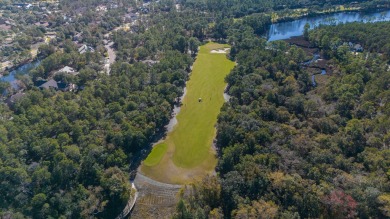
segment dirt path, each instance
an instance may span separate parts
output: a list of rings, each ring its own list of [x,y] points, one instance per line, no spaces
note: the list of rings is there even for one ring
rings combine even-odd
[[[114,63],[116,58],[116,54],[112,47],[114,43],[115,42],[110,42],[109,44],[105,45],[106,50],[107,49],[109,60],[109,64],[113,64]]]
[[[182,186],[181,185],[177,185],[162,183],[149,178],[145,176],[138,172],[134,182],[134,183],[138,191],[138,196],[137,201],[130,215],[130,218],[171,218],[175,210],[178,199],[178,193]]]
[[[105,45],[106,50],[107,48],[108,58],[106,58],[104,68],[109,76],[111,69],[111,65],[115,62],[116,56],[116,54],[113,48],[112,47],[114,43],[115,42],[111,42]]]

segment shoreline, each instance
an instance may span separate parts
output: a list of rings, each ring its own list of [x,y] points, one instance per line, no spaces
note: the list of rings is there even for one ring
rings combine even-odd
[[[271,24],[274,24],[286,22],[298,20],[303,18],[307,18],[319,16],[324,15],[328,15],[340,13],[357,12],[373,13],[386,11],[389,10],[390,10],[390,5],[379,8],[371,9],[373,8],[360,8],[345,10],[324,11],[310,12],[294,17],[290,16],[285,17],[276,19],[276,21],[272,21],[271,19]]]
[[[11,72],[18,69],[23,66],[31,63],[38,60],[37,56],[36,58],[33,58],[25,60],[16,65],[14,65],[5,70],[0,73],[0,78],[4,76],[8,76]],[[6,73],[8,74],[3,74]]]

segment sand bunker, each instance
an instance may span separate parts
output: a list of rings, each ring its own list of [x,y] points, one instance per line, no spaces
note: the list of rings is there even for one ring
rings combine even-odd
[[[210,53],[223,53],[221,54],[226,53],[230,50],[230,49],[231,48],[226,48],[222,49],[215,49],[210,51]]]

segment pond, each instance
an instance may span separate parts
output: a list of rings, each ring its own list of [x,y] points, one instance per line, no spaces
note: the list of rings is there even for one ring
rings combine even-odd
[[[303,35],[304,27],[306,23],[309,23],[311,28],[313,28],[321,24],[331,25],[336,24],[354,22],[371,22],[386,21],[390,21],[390,10],[382,12],[373,12],[369,13],[357,12],[344,12],[331,14],[321,15],[314,17],[307,17],[292,21],[286,22],[276,23],[271,25],[268,34],[268,40],[271,41],[288,39],[295,36],[299,36]]]
[[[13,88],[17,90],[19,88],[17,82],[17,75],[23,75],[27,74],[33,69],[39,65],[41,61],[39,60],[34,60],[34,61],[27,63],[19,67],[12,71],[7,75],[4,76],[0,78],[1,81],[5,81],[10,83]]]

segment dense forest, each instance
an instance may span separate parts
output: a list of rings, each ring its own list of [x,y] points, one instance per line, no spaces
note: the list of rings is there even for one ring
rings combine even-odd
[[[129,197],[129,166],[135,159],[132,155],[145,148],[157,133],[161,131],[169,119],[175,97],[180,96],[187,73],[191,60],[188,56],[173,51],[166,53],[158,65],[151,68],[144,64],[130,65],[126,63],[117,63],[113,68],[110,76],[99,75],[97,80],[87,82],[85,89],[76,94],[68,92],[63,93],[47,90],[41,91],[35,88],[13,106],[12,111],[1,105],[0,177],[1,181],[0,194],[1,198],[0,206],[6,206],[16,214],[30,215],[35,218],[60,217],[88,217],[93,215],[99,217],[109,217],[119,213]],[[87,68],[79,74],[97,74],[93,69]]]
[[[228,36],[233,46],[231,57],[239,63],[226,79],[230,87],[229,92],[232,96],[229,103],[225,104],[219,116],[217,128],[217,145],[219,154],[218,177],[209,177],[186,188],[182,193],[182,201],[178,204],[176,218],[362,218],[382,218],[389,217],[390,198],[389,167],[389,135],[390,121],[389,100],[390,96],[389,89],[390,82],[389,59],[385,46],[390,43],[387,31],[390,26],[388,22],[373,24],[364,24],[354,23],[328,27],[320,27],[308,33],[312,45],[321,47],[321,53],[327,55],[333,68],[332,72],[319,86],[313,86],[306,68],[299,64],[306,58],[303,50],[296,46],[291,46],[282,41],[268,43],[264,40],[258,38],[250,27],[232,26],[229,32],[233,34]],[[350,41],[363,44],[367,51],[359,54],[350,51],[346,44]]]
[[[74,30],[85,27],[82,21],[79,26],[69,25],[59,29],[59,38],[52,44],[40,48],[41,64],[31,72],[31,79],[24,81],[26,95],[13,105],[0,104],[0,217],[23,218],[112,218],[117,216],[123,209],[129,198],[131,191],[129,176],[131,165],[136,165],[142,157],[143,150],[147,150],[155,137],[164,131],[164,127],[169,121],[176,97],[181,96],[193,58],[187,53],[187,42],[191,41],[195,46],[194,53],[197,48],[198,41],[186,36],[182,22],[165,28],[164,36],[152,33],[158,32],[159,25],[131,35],[132,39],[124,32],[119,32],[114,38],[117,47],[118,61],[113,65],[109,76],[100,72],[104,48],[100,47],[93,52],[79,54],[75,45],[70,39]],[[39,89],[33,85],[37,80],[51,76],[52,72],[62,66],[71,66],[79,72],[78,76],[66,75],[59,75],[61,80],[77,84],[81,89],[77,92],[60,92],[53,90]],[[158,63],[151,66],[138,61],[148,57],[158,59]],[[135,54],[127,56],[128,47],[120,45],[132,45],[129,41],[134,42]],[[100,40],[101,36],[92,35],[83,40]],[[184,40],[183,45],[174,43],[176,38]],[[158,57],[152,57],[157,50],[150,48],[159,48]],[[175,23],[170,19],[177,19],[168,17],[164,22]],[[61,26],[60,19],[56,25]]]

